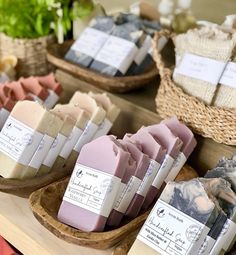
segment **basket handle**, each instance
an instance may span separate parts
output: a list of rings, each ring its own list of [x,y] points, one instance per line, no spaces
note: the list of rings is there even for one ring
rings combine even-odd
[[[157,68],[161,77],[164,75],[165,66],[164,61],[160,52],[158,48],[158,44],[159,40],[163,37],[166,37],[168,39],[173,39],[174,35],[171,31],[165,29],[155,33],[155,35],[152,42],[153,50],[153,56],[154,60],[156,63]]]

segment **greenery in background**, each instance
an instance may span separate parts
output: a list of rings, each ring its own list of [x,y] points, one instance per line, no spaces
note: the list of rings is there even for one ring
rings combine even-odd
[[[63,33],[66,34],[71,28],[71,23],[73,19],[78,17],[83,18],[87,16],[92,12],[93,8],[93,1],[87,0],[17,0],[0,0],[0,31],[14,38],[35,38],[48,35],[53,32],[57,33],[58,28],[58,24],[62,25],[63,29]],[[72,8],[74,2],[76,8]]]

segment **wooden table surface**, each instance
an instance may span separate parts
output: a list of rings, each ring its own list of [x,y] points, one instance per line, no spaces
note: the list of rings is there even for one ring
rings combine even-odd
[[[108,255],[112,254],[112,249],[106,250],[105,251],[92,249],[86,247],[82,247],[74,244],[70,244],[58,238],[51,233],[38,222],[33,215],[29,207],[27,199],[19,197],[5,193],[0,192],[0,199],[1,203],[0,208],[0,235],[2,236],[14,246],[21,252],[25,255]]]

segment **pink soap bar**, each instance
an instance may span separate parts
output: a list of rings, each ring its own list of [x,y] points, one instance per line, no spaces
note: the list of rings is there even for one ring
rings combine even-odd
[[[161,122],[168,126],[171,131],[182,140],[183,144],[181,150],[181,151],[178,156],[174,163],[174,165],[170,172],[166,178],[164,185],[168,182],[170,181],[174,181],[174,180],[190,155],[193,151],[197,144],[196,140],[194,137],[194,135],[190,129],[185,125],[178,120],[177,117],[172,117],[174,118],[167,119]]]
[[[78,158],[60,207],[58,214],[58,219],[62,222],[84,231],[103,231],[105,225],[108,217],[111,211],[122,179],[129,160],[130,153],[126,152],[119,146],[117,144],[115,137],[111,136],[102,136],[83,146]]]
[[[0,255],[17,255],[17,254],[4,239],[0,236]]]
[[[45,76],[41,76],[37,77],[38,80],[41,85],[47,89],[53,90],[58,96],[62,93],[62,86],[57,82],[53,73],[51,73]]]
[[[5,86],[11,89],[12,89],[13,93],[13,97],[14,97],[16,101],[23,100],[28,100],[33,101],[33,97],[29,95],[28,94],[25,90],[22,85],[19,81],[14,82],[8,83]]]
[[[149,166],[147,167],[145,175],[134,197],[129,205],[125,214],[129,217],[133,218],[137,216],[142,206],[148,190],[152,183],[159,169],[160,165],[160,164],[163,160],[166,153],[166,149],[162,148],[157,139],[154,138],[150,133],[145,131],[146,130],[139,130],[136,134],[132,135],[125,135],[124,139],[125,141],[138,142],[141,146],[142,152],[148,155],[150,159]]]
[[[143,208],[146,209],[151,205],[158,193],[162,185],[170,171],[173,165],[174,161],[177,157],[179,153],[183,143],[176,135],[172,133],[170,129],[165,125],[165,124],[161,123],[160,124],[152,125],[153,126],[144,127],[140,130],[145,130],[152,134],[153,136],[157,138],[161,145],[167,149],[167,153],[155,178],[148,192],[143,205]]]
[[[148,156],[141,151],[141,147],[142,146],[137,143],[132,143],[128,141],[121,140],[117,140],[131,153],[131,155],[136,162],[136,168],[134,173],[131,177],[127,185],[125,190],[121,196],[118,203],[115,206],[111,214],[108,219],[108,224],[114,226],[118,226],[120,223],[131,202],[135,195],[144,177],[150,162],[150,160]],[[113,222],[111,224],[109,220]]]
[[[0,98],[3,104],[3,107],[10,112],[12,111],[13,107],[14,107],[16,102],[13,99],[13,90],[6,86],[4,85],[6,84],[2,84],[0,87]]]
[[[107,225],[112,226],[118,226],[123,217],[123,213],[115,209],[119,206],[118,205],[126,189],[128,184],[133,176],[134,176],[137,166],[135,159],[133,158],[131,154],[130,154],[127,166],[126,167],[124,174],[121,180],[121,184],[115,200],[114,207],[109,216],[107,221]],[[125,151],[129,153],[130,153],[124,144],[123,145],[120,141],[116,143],[119,146]]]
[[[29,92],[38,97],[43,101],[45,101],[48,96],[49,95],[48,90],[41,86],[37,78],[35,77],[31,77],[27,78],[22,78],[19,80],[22,84],[23,88],[28,92]]]

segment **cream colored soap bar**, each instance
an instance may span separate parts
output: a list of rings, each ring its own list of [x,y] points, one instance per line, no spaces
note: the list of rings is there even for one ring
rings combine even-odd
[[[94,94],[93,92],[89,92],[89,95],[96,100],[97,103],[101,105],[106,112],[106,116],[102,123],[100,124],[98,129],[93,139],[95,139],[103,135],[107,135],[110,130],[113,124],[118,116],[120,112],[120,109],[112,103],[110,99],[107,95],[106,93],[98,94]]]
[[[49,124],[45,126],[44,135],[38,147],[31,160],[27,169],[23,172],[21,177],[24,178],[31,178],[35,176],[43,163],[44,160],[49,152],[50,149],[62,126],[63,124],[63,120],[62,120],[56,115],[51,112],[47,112],[49,123]]]
[[[105,110],[97,103],[95,99],[94,99],[86,93],[76,92],[73,96],[70,101],[70,104],[80,108],[86,111],[89,115],[90,119],[88,122],[84,131],[75,145],[70,158],[69,160],[74,160],[77,158],[80,151],[83,146],[84,145],[92,140],[97,131],[100,124],[104,121],[106,114]]]
[[[0,134],[0,161],[1,167],[0,171],[0,175],[6,178],[21,178],[23,171],[25,171],[30,161],[42,139],[45,128],[46,125],[52,126],[53,124],[49,116],[48,111],[37,102],[27,101],[19,101],[15,106],[12,111],[3,128]]]
[[[54,109],[49,112],[53,113],[59,117],[63,122],[63,123],[56,138],[55,138],[51,147],[45,159],[44,160],[42,165],[39,170],[38,169],[37,176],[38,176],[42,175],[48,172],[52,169],[54,169],[54,165],[59,168],[63,166],[64,160],[60,162],[59,154],[61,151],[71,133],[76,121],[73,119],[68,115],[63,114],[62,112],[56,111]]]

